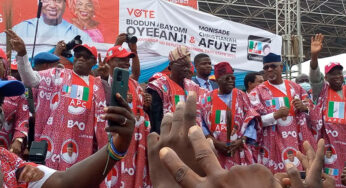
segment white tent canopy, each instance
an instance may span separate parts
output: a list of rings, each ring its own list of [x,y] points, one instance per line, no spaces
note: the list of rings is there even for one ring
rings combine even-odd
[[[344,53],[338,55],[324,58],[320,58],[318,59],[319,67],[322,73],[324,74],[324,67],[331,62],[339,62],[344,68],[344,73],[345,75],[346,61],[346,53]],[[305,62],[304,62],[301,64],[302,70],[301,72],[308,75],[309,74],[310,66],[310,60]],[[298,76],[298,65],[294,65],[291,70],[292,72],[292,77],[294,77]]]

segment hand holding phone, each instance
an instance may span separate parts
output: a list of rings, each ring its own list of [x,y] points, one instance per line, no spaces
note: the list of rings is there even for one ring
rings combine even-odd
[[[119,93],[124,100],[127,101],[128,83],[129,77],[129,73],[127,70],[119,68],[115,68],[113,74],[113,81],[112,85],[111,98],[110,105],[113,106],[119,106],[119,104],[117,100],[116,99],[116,93]],[[112,125],[110,122],[109,125]]]

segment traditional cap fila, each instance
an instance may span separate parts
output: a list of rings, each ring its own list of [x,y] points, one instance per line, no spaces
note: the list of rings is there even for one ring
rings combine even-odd
[[[226,74],[233,74],[233,70],[230,64],[231,63],[225,62],[221,62],[217,64],[214,66],[215,72],[214,70],[215,78],[217,79],[222,76]]]
[[[190,52],[186,46],[178,46],[178,47],[171,51],[170,51],[169,55],[168,59],[169,57],[170,62],[172,62],[176,61],[180,59],[182,59],[190,55]]]
[[[267,63],[280,62],[281,62],[281,56],[273,53],[269,53],[268,55],[263,57],[263,64]]]

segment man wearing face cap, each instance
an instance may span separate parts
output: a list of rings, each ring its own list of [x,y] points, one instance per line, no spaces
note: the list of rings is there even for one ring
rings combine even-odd
[[[219,160],[222,167],[228,169],[235,165],[249,165],[255,162],[254,160],[251,149],[247,144],[247,137],[255,142],[257,138],[256,131],[256,127],[259,131],[259,121],[259,114],[254,109],[250,107],[250,103],[247,96],[243,91],[239,90],[234,87],[235,79],[232,68],[228,62],[222,62],[215,65],[215,76],[219,88],[212,91],[204,97],[200,99],[202,122],[205,135],[212,138],[215,146],[219,153]]]
[[[197,98],[201,94],[207,92],[192,81],[186,78],[190,75],[191,60],[190,59],[190,52],[187,47],[183,46],[179,46],[173,50],[169,54],[169,59],[170,61],[168,69],[171,71],[169,76],[162,74],[162,76],[155,79],[149,82],[148,85],[147,92],[152,95],[152,102],[150,114],[149,114],[151,122],[151,131],[160,132],[160,127],[163,115],[169,112],[174,112],[177,104],[181,101],[185,101],[185,99],[189,91],[193,91],[197,94]],[[198,118],[196,122],[199,122]]]
[[[108,175],[112,176],[116,176],[118,180],[115,182],[111,181],[112,187],[121,187],[122,183],[129,187],[140,187],[144,184],[150,184],[149,176],[145,176],[145,174],[149,174],[147,163],[146,150],[143,149],[143,146],[146,146],[147,137],[150,132],[150,122],[149,117],[143,109],[143,89],[136,80],[130,77],[128,81],[128,96],[131,95],[131,101],[128,97],[128,102],[131,109],[137,120],[135,130],[136,134],[143,136],[140,140],[138,137],[132,137],[131,143],[129,149],[128,147],[127,156],[121,161],[123,162],[117,164],[117,169],[119,169],[116,174],[112,174],[112,172]],[[115,68],[120,68],[128,70],[131,66],[130,61],[131,58],[135,58],[137,55],[136,53],[128,51],[120,45],[109,48],[106,55],[105,62],[110,69],[108,79],[108,83],[110,87],[113,82],[113,74]],[[135,161],[136,167],[133,174],[126,173],[126,168],[132,168]],[[107,96],[108,99],[115,96]]]
[[[324,36],[322,34],[318,34],[311,38],[311,50],[310,73],[310,79],[313,94],[316,105],[312,114],[313,118],[313,125],[317,125],[319,132],[326,141],[326,144],[329,144],[333,146],[337,155],[337,160],[330,164],[325,164],[325,172],[336,177],[337,187],[341,187],[341,176],[346,158],[346,148],[344,143],[346,143],[346,86],[343,82],[343,74],[342,72],[344,67],[339,62],[331,62],[325,66],[325,77],[321,74],[318,64],[318,55],[322,49],[323,40]],[[336,134],[330,134],[332,133],[338,133]]]
[[[309,110],[308,106],[303,104],[302,100],[308,97],[306,91],[299,85],[293,82],[282,78],[283,65],[281,62],[281,56],[273,53],[270,53],[263,58],[263,65],[264,75],[268,80],[258,86],[250,92],[249,97],[251,103],[256,111],[261,115],[263,136],[262,140],[260,144],[269,149],[269,159],[274,162],[265,165],[274,173],[284,171],[285,171],[284,161],[282,151],[289,147],[297,151],[302,151],[302,147],[303,141],[308,140],[313,146],[316,142],[313,137],[310,129],[307,124],[308,114]],[[297,168],[301,168],[300,164]]]
[[[54,68],[42,71],[33,71],[29,62],[24,42],[12,30],[7,31],[11,39],[10,41],[13,48],[18,53],[16,58],[18,65],[18,70],[25,86],[33,88],[34,98],[36,104],[35,140],[40,140],[44,139],[51,142],[51,155],[46,157],[46,165],[54,169],[63,170],[84,159],[93,153],[93,144],[97,141],[98,148],[102,147],[107,141],[107,136],[104,130],[106,123],[100,117],[106,104],[104,90],[100,77],[96,78],[90,75],[91,69],[96,63],[97,51],[95,47],[91,47],[85,44],[74,47],[74,61],[73,70],[68,69]],[[76,142],[77,160],[73,163],[59,158],[62,147],[67,142]]]

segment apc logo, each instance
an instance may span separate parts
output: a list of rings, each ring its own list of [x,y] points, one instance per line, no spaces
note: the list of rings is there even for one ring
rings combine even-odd
[[[151,10],[140,9],[128,8],[127,9],[127,10],[130,16],[134,15],[135,17],[150,18],[155,18],[155,11]]]
[[[82,131],[86,130],[85,129],[85,123],[84,122],[80,122],[76,121],[75,122],[72,120],[68,120],[67,125],[68,128],[74,128],[72,127],[76,126]]]

